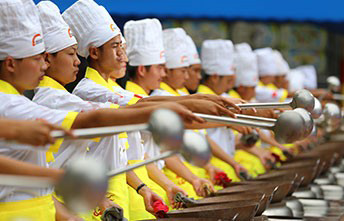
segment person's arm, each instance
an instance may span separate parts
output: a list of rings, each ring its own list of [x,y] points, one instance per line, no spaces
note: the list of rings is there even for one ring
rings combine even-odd
[[[54,125],[42,120],[30,121],[24,121],[5,119],[0,119],[0,138],[9,141],[15,141],[19,143],[25,144],[29,144],[35,146],[42,146],[48,144],[52,144],[56,141],[49,135],[52,130],[64,130],[61,127]],[[65,130],[66,133],[71,135],[73,134]]]
[[[55,216],[56,221],[83,221],[83,219],[79,217],[78,217],[70,212],[63,204],[53,197],[54,204],[55,208],[56,211]]]
[[[207,139],[210,145],[212,153],[214,156],[227,163],[233,167],[237,175],[240,176],[240,172],[244,171],[248,171],[245,168],[238,163],[230,156],[220,147],[218,146],[216,142],[215,142],[208,136],[206,136]]]
[[[145,206],[146,210],[154,215],[154,211],[153,204],[155,201],[160,200],[162,201],[162,199],[147,186],[143,186],[138,192],[144,199]],[[133,189],[137,190],[138,187],[143,183],[135,173],[134,171],[130,171],[126,173],[127,177],[127,182]]]
[[[19,175],[31,176],[46,177],[50,178],[55,181],[57,181],[63,176],[64,172],[64,171],[60,169],[46,168],[32,164],[11,159],[6,157],[0,156],[0,173],[4,174]]]
[[[214,191],[214,188],[212,184],[209,180],[203,179],[198,177],[189,170],[183,163],[178,156],[171,156],[173,157],[166,158],[165,161],[165,166],[177,175],[181,177],[191,184],[192,184],[194,189],[197,194],[197,195],[205,197],[207,193],[205,192],[204,187],[206,184],[212,190],[210,191]]]
[[[160,186],[164,189],[168,197],[168,199],[173,208],[178,208],[181,207],[175,203],[174,199],[175,195],[179,192],[180,192],[187,196],[187,194],[184,190],[180,188],[167,178],[165,174],[157,167],[155,163],[153,163],[146,165],[146,167],[147,171],[150,179],[151,179]],[[146,154],[145,158],[147,159],[148,157]]]
[[[241,103],[245,103],[245,101],[241,99],[233,98],[227,98],[220,96],[216,95],[204,94],[192,94],[194,95],[178,96],[152,96],[141,99],[140,102],[153,101],[170,101],[172,102],[189,100],[191,99],[212,101],[213,102],[219,105],[227,107],[235,107],[233,108],[239,111],[241,109],[235,104]]]
[[[269,136],[265,134],[265,133],[260,130],[258,130],[259,135],[261,140],[266,143],[272,145],[270,146],[275,146],[284,151],[286,151],[292,154],[292,150],[289,149],[285,147],[281,144],[276,141],[273,136]]]
[[[191,122],[196,121],[200,123],[204,123],[204,120],[196,116],[189,110],[183,106],[175,103],[170,102],[157,105],[153,105],[146,107],[136,109],[132,108],[126,109],[100,109],[93,111],[79,113],[73,123],[72,129],[97,127],[119,125],[134,124],[147,122],[152,112],[158,109],[163,108],[169,109],[175,112],[180,115],[182,119],[186,122]]]

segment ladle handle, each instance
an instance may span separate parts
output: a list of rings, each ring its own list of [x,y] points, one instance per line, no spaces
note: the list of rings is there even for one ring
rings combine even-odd
[[[77,139],[87,139],[99,137],[109,136],[117,134],[124,132],[129,132],[134,131],[145,130],[148,128],[148,124],[134,124],[130,125],[116,126],[104,127],[90,128],[73,130],[73,134],[75,135]],[[70,138],[69,136],[64,133],[64,131],[59,130],[55,130],[50,133],[51,136],[56,139],[61,138]]]
[[[202,114],[198,113],[194,113],[195,115],[200,117],[204,119],[209,122],[224,124],[230,124],[243,126],[256,127],[266,129],[273,129],[274,125],[274,123],[258,122],[251,121],[247,120],[237,119],[233,118],[216,116],[212,115]]]
[[[344,101],[344,95],[338,94],[333,94],[333,99],[336,100]]]
[[[16,175],[0,174],[0,185],[3,186],[13,186],[27,188],[45,188],[53,186],[55,184],[53,180],[49,178],[45,177],[26,176],[22,175]]]
[[[259,117],[255,116],[240,114],[235,114],[236,117],[240,119],[253,120],[258,121],[262,121],[267,122],[274,123],[278,120],[271,118]]]
[[[271,102],[269,103],[253,103],[237,104],[241,109],[248,109],[252,108],[261,109],[280,108],[286,108],[290,107],[291,102]],[[234,109],[233,107],[229,107],[229,109]]]
[[[14,186],[26,188],[45,188],[49,187],[54,186],[55,182],[51,179],[46,177],[35,177],[31,176],[15,175],[0,174],[0,186]],[[118,175],[148,164],[170,157],[178,153],[178,151],[167,151],[156,157],[151,158],[140,163],[131,165],[126,167],[108,172],[108,176],[110,177]]]
[[[113,170],[108,172],[107,176],[111,177],[127,172],[131,170],[133,170],[142,166],[144,166],[148,164],[156,162],[156,161],[164,159],[172,156],[180,152],[176,151],[167,151],[165,152],[164,152],[158,156],[151,158],[136,164],[133,164],[129,166],[122,168]]]

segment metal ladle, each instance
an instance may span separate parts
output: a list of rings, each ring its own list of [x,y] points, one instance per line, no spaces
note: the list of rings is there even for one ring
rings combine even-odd
[[[297,108],[303,108],[309,111],[310,112],[313,110],[314,106],[314,97],[312,93],[307,90],[303,89],[296,91],[291,102],[281,102],[261,103],[253,103],[237,104],[240,108],[245,109],[254,108],[259,109],[280,108],[285,108],[290,107],[294,109]]]
[[[323,113],[323,118],[322,125],[326,127],[325,128],[326,132],[332,132],[336,130],[340,127],[342,115],[341,117],[341,111],[338,105],[337,105],[333,103],[327,103],[324,108]]]
[[[203,166],[208,163],[211,157],[211,151],[208,143],[204,136],[193,131],[186,130],[183,137],[184,141],[180,148],[180,153],[177,149],[167,151],[156,157],[152,158],[140,163],[131,165],[126,167],[108,172],[106,172],[104,165],[95,159],[87,158],[73,160],[65,169],[65,174],[61,180],[57,183],[50,178],[42,177],[19,176],[13,175],[0,175],[0,185],[21,187],[28,188],[47,188],[55,185],[56,193],[62,197],[67,207],[77,213],[82,213],[96,207],[97,202],[103,199],[107,190],[109,177],[115,176],[162,159],[181,153],[184,158],[191,163],[198,166]]]
[[[297,111],[293,110],[283,112],[278,119],[272,119],[266,118],[272,122],[260,121],[255,121],[216,116],[203,114],[194,114],[210,122],[225,124],[233,124],[237,125],[255,127],[272,130],[274,132],[276,140],[280,143],[292,143],[298,140],[304,139],[306,137],[310,134],[313,128],[313,121],[308,112],[302,108],[298,108]],[[254,118],[254,116],[249,116],[252,117]]]
[[[99,137],[109,136],[117,134],[124,132],[129,132],[134,131],[147,130],[151,132],[155,143],[159,145],[162,150],[170,150],[179,149],[183,143],[184,125],[178,114],[170,110],[166,109],[158,109],[151,114],[150,118],[148,123],[127,125],[121,126],[114,126],[93,128],[79,129],[73,130],[73,133],[77,139],[87,139]],[[51,136],[57,139],[59,138],[72,139],[62,131],[52,131]]]

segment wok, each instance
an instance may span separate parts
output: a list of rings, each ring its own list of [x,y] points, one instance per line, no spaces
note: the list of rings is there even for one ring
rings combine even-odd
[[[294,181],[292,187],[289,192],[287,196],[289,196],[294,192],[297,190],[304,178],[304,177],[300,175],[293,171],[283,170],[285,171],[272,171],[266,174],[261,175],[254,179],[257,180],[269,180],[288,181]]]
[[[255,215],[259,207],[258,203],[254,202],[244,201],[246,202],[239,202],[235,205],[225,203],[223,204],[218,204],[199,207],[188,208],[180,210],[171,211],[166,214],[170,218],[194,218],[192,217],[201,218],[215,218],[219,219],[232,220],[235,216],[237,221],[244,221],[251,220]]]
[[[292,171],[297,173],[300,176],[305,178],[301,181],[301,182],[299,186],[301,187],[305,187],[309,185],[316,177],[317,173],[317,167],[308,167],[302,168],[302,167],[300,168],[282,168],[279,170],[292,170]]]
[[[283,181],[275,180],[274,180],[267,181],[250,181],[234,183],[237,185],[274,185],[279,187],[275,193],[273,197],[272,203],[273,202],[279,202],[281,201],[287,196],[293,185],[294,181]]]
[[[273,191],[273,196],[271,202],[280,202],[288,193],[291,184],[287,182],[283,183],[272,183],[268,182],[270,183],[255,184],[249,185],[240,185],[240,184],[227,188],[220,190],[215,193],[217,195],[224,195],[232,193],[245,192],[253,191],[254,192],[262,192],[266,194],[271,194]]]
[[[239,193],[220,196],[210,197],[205,198],[198,200],[194,200],[185,204],[187,208],[203,206],[218,204],[235,202],[248,201],[246,200],[254,201],[259,203],[259,207],[256,215],[260,215],[267,208],[270,203],[272,198],[272,193],[271,195],[267,195],[263,193],[255,192],[251,192],[253,193]]]

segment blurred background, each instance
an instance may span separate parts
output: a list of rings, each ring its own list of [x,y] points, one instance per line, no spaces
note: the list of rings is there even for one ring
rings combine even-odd
[[[344,82],[344,0],[329,0],[325,1],[311,0],[216,0],[113,0],[94,0],[99,4],[103,5],[113,17],[118,26],[122,29],[125,21],[151,17],[159,18],[165,28],[172,27],[183,27],[199,47],[204,39],[224,38],[232,40],[233,43],[248,42],[253,48],[270,47],[280,50],[289,63],[291,68],[305,64],[315,64],[318,74],[319,87],[325,87],[326,76],[336,75]],[[62,12],[76,1],[74,0],[53,0],[59,7]],[[35,0],[36,4],[40,0]]]

